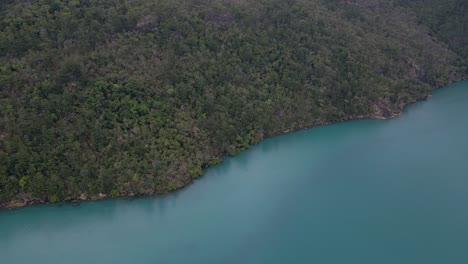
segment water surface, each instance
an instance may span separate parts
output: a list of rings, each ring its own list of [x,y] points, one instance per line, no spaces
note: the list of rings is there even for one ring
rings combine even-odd
[[[410,264],[449,264],[468,263],[468,82],[460,82],[435,92],[431,99],[408,107],[402,116],[392,120],[369,120],[348,122],[293,133],[269,139],[207,171],[203,177],[184,190],[162,197],[127,200],[114,200],[83,203],[79,206],[38,206],[17,210],[0,212],[0,263],[10,264],[93,263],[105,264],[135,263],[142,264],[175,263],[199,263],[254,264],[263,263]]]

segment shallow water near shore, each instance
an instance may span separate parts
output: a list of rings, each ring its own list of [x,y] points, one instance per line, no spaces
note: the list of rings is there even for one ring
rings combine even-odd
[[[361,264],[468,263],[468,80],[437,90],[429,100],[409,106],[400,117],[390,120],[365,120],[348,122],[305,130],[268,139],[246,151],[207,170],[204,176],[183,190],[162,197],[85,202],[78,206],[36,206],[15,210],[0,211],[0,263],[16,264],[29,263],[114,263],[160,264],[165,263],[279,263],[352,263]]]

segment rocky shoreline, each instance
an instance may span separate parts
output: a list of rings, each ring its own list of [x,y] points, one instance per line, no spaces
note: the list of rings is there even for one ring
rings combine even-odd
[[[385,120],[394,118],[400,116],[404,109],[406,107],[419,101],[425,101],[433,95],[429,94],[418,98],[416,98],[405,104],[394,106],[396,110],[392,111],[386,108],[381,108],[376,105],[375,107],[379,109],[373,114],[347,117],[335,122],[330,122],[318,120],[312,124],[300,125],[291,129],[281,131],[265,136],[262,140],[269,137],[275,136],[310,128],[328,125],[340,122],[354,121],[358,120],[375,119]],[[70,204],[78,204],[84,201],[92,201],[116,198],[120,198],[141,197],[162,195],[169,192],[164,192],[162,193],[157,193],[146,195],[136,195],[132,193],[115,197],[107,194],[99,193],[98,195],[90,196],[83,194],[76,198],[61,203]],[[54,204],[50,201],[42,199],[29,199],[25,198],[21,200],[16,200],[4,203],[0,203],[0,210],[21,208],[27,206],[49,204]],[[190,184],[192,180],[175,190],[174,191],[182,189]],[[465,78],[459,81],[463,81],[468,80]],[[440,88],[436,86],[433,90]]]

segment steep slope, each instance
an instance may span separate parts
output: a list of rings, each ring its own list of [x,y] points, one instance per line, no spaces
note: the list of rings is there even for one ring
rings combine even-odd
[[[287,1],[271,0],[254,1],[142,0],[73,0],[67,1],[39,0],[2,2],[0,32],[0,113],[0,203],[18,200],[38,202],[109,196],[143,195],[166,192],[182,187],[201,174],[205,167],[220,161],[224,153],[234,154],[268,136],[309,126],[364,117],[389,117],[400,111],[404,105],[429,95],[432,88],[463,77],[460,63],[463,54],[444,43],[451,36],[435,38],[411,6],[391,1],[332,1],[310,0]]]
[[[407,7],[416,14],[418,18],[418,22],[426,26],[430,29],[430,34],[447,43],[449,47],[460,55],[460,63],[458,63],[468,71],[468,2],[464,0],[449,0],[445,1],[435,0],[399,0],[398,3],[403,6]]]

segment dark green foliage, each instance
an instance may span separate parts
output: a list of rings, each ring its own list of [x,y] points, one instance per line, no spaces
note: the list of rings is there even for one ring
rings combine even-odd
[[[430,34],[433,35],[447,43],[451,49],[457,52],[460,56],[459,65],[465,68],[466,73],[468,73],[468,2],[465,0],[449,0],[445,1],[435,0],[399,0],[398,2],[404,6],[410,7],[417,15],[420,23],[430,28]]]
[[[220,162],[221,155],[238,153],[267,136],[308,126],[349,119],[392,115],[408,103],[428,95],[433,87],[461,77],[460,63],[466,62],[466,22],[466,4],[452,0],[444,10],[462,5],[464,12],[452,22],[449,11],[433,13],[439,2],[433,0],[424,12],[408,1],[341,1],[303,0],[291,1],[269,0],[260,1],[132,0],[50,0],[18,1],[0,3],[0,203],[21,198],[48,200],[54,202],[102,193],[111,196],[160,193],[177,189],[201,175],[204,167]]]

